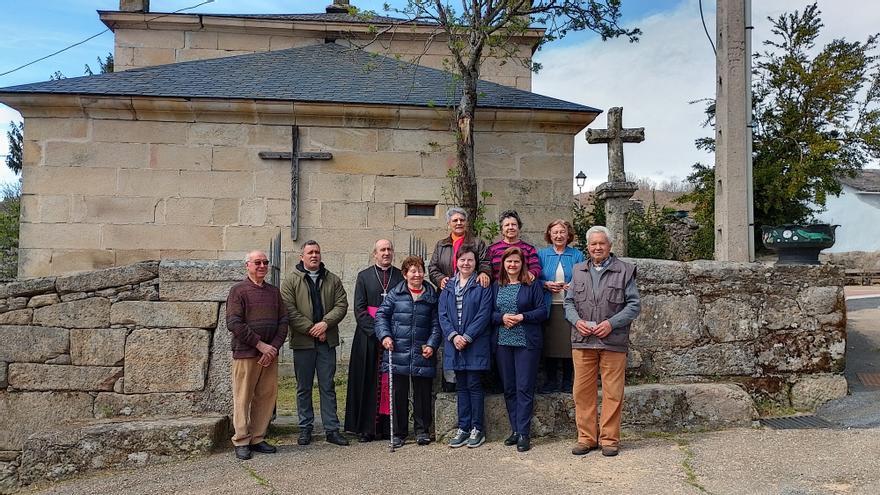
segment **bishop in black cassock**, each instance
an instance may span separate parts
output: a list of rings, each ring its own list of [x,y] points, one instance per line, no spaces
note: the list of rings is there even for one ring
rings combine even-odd
[[[387,240],[378,240],[372,254],[376,263],[362,271],[357,275],[354,298],[354,311],[357,323],[355,334],[352,341],[348,375],[348,382],[344,430],[358,434],[359,441],[365,442],[381,438],[383,429],[387,429],[388,421],[378,422],[380,388],[379,360],[381,355],[380,345],[375,336],[374,329],[374,312],[382,303],[389,290],[404,280],[400,270],[392,265],[394,257],[393,244]]]

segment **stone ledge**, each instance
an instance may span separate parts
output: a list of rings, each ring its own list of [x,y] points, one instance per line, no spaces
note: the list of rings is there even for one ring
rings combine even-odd
[[[10,282],[0,285],[0,298],[30,296],[55,291],[55,277],[43,277]]]
[[[114,287],[136,284],[155,278],[158,272],[158,261],[147,261],[129,265],[92,271],[60,277],[55,282],[55,287],[60,294],[75,292],[87,292]]]
[[[169,281],[193,281],[200,282],[223,281],[240,281],[245,277],[244,261],[228,260],[163,260],[159,265],[159,272],[160,284]]]
[[[138,467],[209,454],[213,448],[228,440],[228,421],[226,417],[213,416],[122,422],[102,422],[73,426],[60,430],[31,435],[24,444],[19,471],[19,480],[22,486],[40,481],[56,481],[83,472],[109,468]]]
[[[705,428],[717,428],[737,426],[748,426],[757,415],[752,399],[744,390],[734,384],[700,383],[696,384],[654,384],[630,386],[625,389],[623,424],[625,428],[672,431]],[[532,437],[550,436],[572,437],[576,436],[574,404],[571,394],[557,393],[537,396],[532,424]],[[504,439],[511,431],[502,394],[494,394],[486,396],[485,417],[487,436],[492,440]],[[435,405],[435,430],[438,439],[449,438],[457,428],[456,398],[454,393],[439,393]]]
[[[112,304],[110,311],[110,322],[114,324],[133,325],[144,327],[206,328],[214,328],[217,323],[219,305],[215,302],[163,302],[141,301],[125,301]]]

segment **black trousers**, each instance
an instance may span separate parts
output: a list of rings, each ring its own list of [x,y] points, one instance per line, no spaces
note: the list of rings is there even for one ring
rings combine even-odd
[[[433,424],[432,392],[433,378],[419,377],[411,377],[407,375],[393,374],[394,400],[394,435],[405,439],[409,433],[409,402],[410,382],[412,383],[413,401],[413,421],[415,434],[428,433]]]

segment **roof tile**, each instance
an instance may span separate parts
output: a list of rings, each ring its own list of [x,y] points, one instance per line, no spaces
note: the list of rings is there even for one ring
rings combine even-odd
[[[450,73],[331,43],[282,50],[148,67],[120,72],[50,81],[0,88],[0,93],[59,94],[271,100],[332,103],[355,103],[433,107],[454,106],[460,100],[461,90]],[[478,84],[478,105],[482,108],[552,110],[586,113],[600,113],[597,109],[481,80]]]

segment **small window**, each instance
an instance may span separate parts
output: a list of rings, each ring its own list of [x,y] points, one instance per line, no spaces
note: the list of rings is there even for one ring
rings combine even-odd
[[[406,216],[425,217],[436,217],[436,204],[418,203],[406,203]]]

